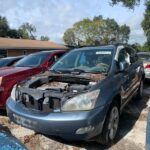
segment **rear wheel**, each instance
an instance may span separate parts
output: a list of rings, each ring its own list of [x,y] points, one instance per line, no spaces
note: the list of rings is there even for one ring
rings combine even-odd
[[[118,130],[120,113],[119,112],[119,108],[117,104],[118,103],[113,103],[110,108],[107,116],[105,121],[102,133],[98,139],[97,142],[102,144],[107,145],[111,144],[112,142],[115,138]]]

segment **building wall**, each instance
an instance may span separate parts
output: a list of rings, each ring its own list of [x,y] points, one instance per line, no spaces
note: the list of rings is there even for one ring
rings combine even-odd
[[[7,57],[14,56],[26,55],[29,54],[40,51],[41,50],[7,50]]]

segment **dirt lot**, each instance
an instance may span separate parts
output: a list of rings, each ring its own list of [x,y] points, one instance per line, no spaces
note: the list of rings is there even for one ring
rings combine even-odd
[[[105,147],[92,142],[93,143],[75,142],[68,142],[56,137],[47,137],[43,135],[35,133],[34,131],[27,129],[9,122],[9,119],[3,114],[1,114],[0,119],[0,130],[1,130],[5,131],[14,136],[18,139],[30,150],[101,150],[105,149],[112,150],[143,150],[145,146],[146,128],[146,123],[148,111],[148,107],[150,107],[150,86],[146,85],[145,86],[143,99],[140,101],[135,100],[131,102],[130,103],[126,108],[121,117],[120,127],[120,131],[116,141],[113,146],[109,147]]]

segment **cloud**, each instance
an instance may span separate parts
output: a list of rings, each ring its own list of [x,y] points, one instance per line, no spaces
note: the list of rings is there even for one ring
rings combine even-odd
[[[76,22],[84,18],[91,18],[98,15],[104,15],[104,17],[108,17],[116,19],[118,22],[122,22],[130,25],[132,31],[131,34],[130,42],[138,41],[142,43],[143,40],[144,42],[144,35],[140,26],[139,27],[139,22],[141,21],[138,17],[133,21],[132,21],[134,18],[136,14],[135,12],[132,19],[128,16],[132,14],[127,12],[127,9],[123,8],[119,6],[111,7],[106,0],[79,0],[81,1],[73,0],[31,0],[0,0],[0,7],[1,5],[0,14],[1,16],[5,16],[8,20],[11,27],[13,28],[17,28],[25,22],[28,22],[36,26],[37,31],[37,35],[39,38],[42,34],[43,35],[49,36],[51,40],[56,42],[61,43],[63,42],[62,38],[65,30],[70,27]],[[121,13],[123,9],[124,13]],[[129,18],[129,20],[125,19]],[[120,16],[118,14],[119,12]],[[140,18],[141,20],[141,15]]]
[[[5,16],[8,20],[10,24],[10,26],[14,28],[18,28],[22,23],[27,22],[31,23],[36,26],[37,30],[37,36],[44,35],[45,35],[49,36],[51,40],[59,42],[62,42],[62,37],[65,30],[70,27],[77,21],[85,17],[89,17],[91,12],[88,8],[87,6],[91,5],[91,2],[86,0],[82,0],[82,2],[79,2],[75,0],[72,0],[72,3],[67,0],[38,0],[31,0],[33,1],[27,0],[1,0],[0,3],[1,8],[0,11],[0,15]]]
[[[135,14],[131,16],[120,24],[127,24],[130,28],[131,31],[130,36],[129,43],[133,44],[134,43],[138,42],[138,43],[142,44],[146,42],[146,38],[144,34],[144,32],[142,28],[141,24],[144,18],[144,11],[143,13],[141,12],[137,14]]]

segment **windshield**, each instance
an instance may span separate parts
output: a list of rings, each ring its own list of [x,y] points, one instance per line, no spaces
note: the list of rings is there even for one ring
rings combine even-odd
[[[0,67],[3,67],[8,65],[9,63],[10,61],[11,63],[11,59],[1,59],[0,62]]]
[[[54,64],[50,70],[56,71],[59,72],[72,72],[72,71],[96,73],[106,73],[108,72],[111,65],[112,59],[112,49],[91,49],[89,50],[78,50],[72,51],[64,56],[59,61]]]
[[[150,54],[138,54],[139,58],[144,61],[150,61]]]
[[[25,57],[16,63],[14,66],[19,67],[36,67],[42,64],[45,59],[47,58],[48,54],[51,54],[49,53],[41,53],[39,54],[32,54]]]

